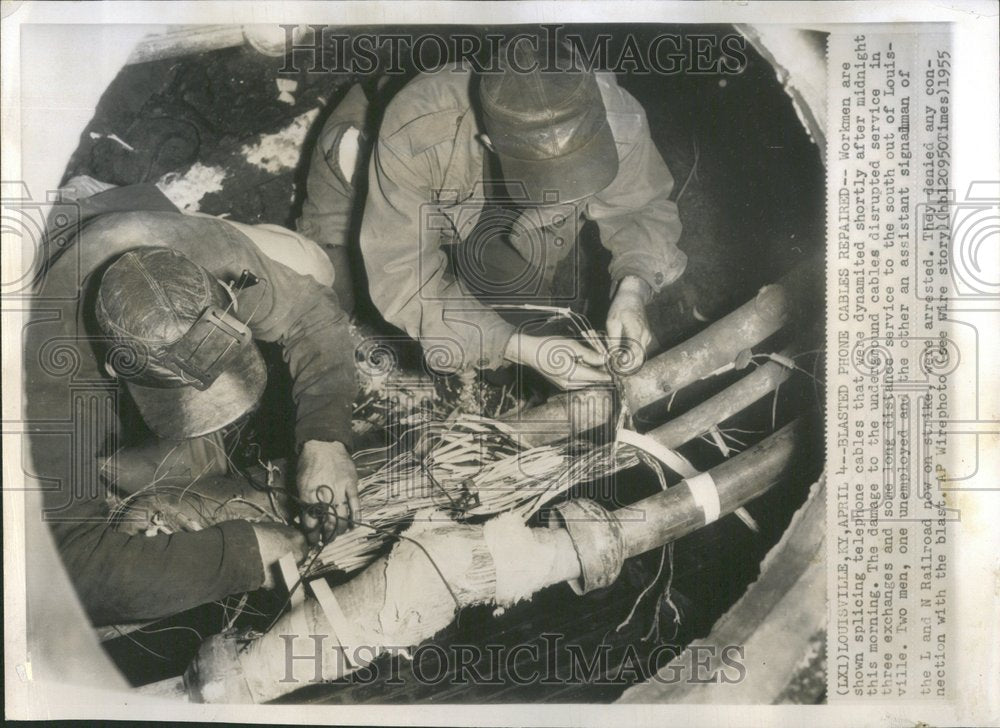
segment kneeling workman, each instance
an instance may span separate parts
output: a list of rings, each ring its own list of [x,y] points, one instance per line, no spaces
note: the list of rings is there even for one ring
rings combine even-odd
[[[445,361],[441,369],[495,369],[512,362],[532,367],[564,389],[609,380],[602,355],[578,341],[538,335],[511,319],[510,310],[549,305],[556,270],[572,258],[578,219],[596,221],[602,244],[611,252],[610,273],[614,293],[606,320],[608,343],[638,367],[652,338],[644,308],[654,294],[681,277],[688,257],[676,246],[682,232],[677,206],[671,199],[672,176],[653,143],[643,107],[607,73],[594,73],[568,47],[539,48],[523,37],[500,49],[497,70],[479,72],[466,62],[415,77],[387,106],[373,150],[360,241],[373,300],[386,319],[423,343],[426,354]],[[567,371],[566,359],[575,360],[577,366]],[[579,288],[583,280],[578,274],[571,283]]]
[[[150,431],[167,440],[184,440],[222,429],[256,407],[266,384],[266,367],[254,340],[279,343],[290,371],[296,411],[297,485],[301,501],[330,503],[338,516],[323,521],[328,534],[358,512],[357,475],[348,451],[351,438],[351,405],[357,390],[347,320],[328,281],[324,283],[265,254],[251,227],[164,209],[108,213],[89,219],[50,263],[39,287],[26,343],[27,412],[38,478],[61,485],[46,490],[44,515],[85,609],[96,624],[153,619],[267,585],[270,565],[287,552],[304,555],[305,537],[292,527],[232,520],[193,532],[130,536],[111,527],[106,497],[92,476],[94,462],[117,438],[121,422],[116,413],[73,422],[74,440],[71,447],[47,445],[44,422],[60,418],[80,381],[106,390],[115,377],[124,387]],[[67,380],[64,371],[46,364],[54,341],[71,342],[78,364]],[[306,527],[317,528],[317,521],[303,513]],[[106,194],[128,197],[127,187]]]

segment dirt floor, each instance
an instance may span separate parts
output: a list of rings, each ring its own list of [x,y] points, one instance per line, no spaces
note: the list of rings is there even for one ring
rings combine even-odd
[[[823,174],[820,153],[804,132],[772,68],[748,47],[749,65],[741,75],[622,76],[619,81],[645,106],[655,141],[675,178],[674,193],[685,229],[680,245],[691,261],[681,282],[667,288],[650,306],[650,317],[660,349],[669,348],[751,297],[757,289],[797,263],[821,253],[824,227]],[[160,182],[182,206],[248,223],[276,223],[292,227],[300,210],[309,151],[322,121],[351,83],[360,81],[373,88],[377,79],[332,74],[278,73],[283,62],[243,47],[126,67],[110,86],[67,169],[67,177],[84,173],[113,184]],[[495,619],[487,610],[472,610],[436,640],[439,644],[480,643],[487,637],[506,643],[538,642],[544,653],[551,645],[539,635],[558,632],[569,642],[588,646],[611,641],[619,667],[628,659],[627,646],[646,654],[657,641],[680,645],[704,634],[756,576],[760,559],[777,539],[819,471],[822,449],[818,443],[804,452],[791,478],[748,508],[761,527],[756,535],[735,518],[725,519],[675,544],[670,602],[662,601],[656,588],[621,634],[613,630],[657,571],[659,552],[633,560],[616,586],[582,598],[574,598],[567,587],[559,586]],[[605,701],[614,699],[629,682],[649,677],[641,668],[618,683],[597,687],[585,683],[518,686],[501,675],[503,685],[460,689],[407,682],[371,684],[311,687],[296,697],[310,702],[507,701]],[[139,633],[107,643],[110,652],[137,685],[182,671],[198,645],[198,636],[185,628],[221,623],[212,604],[160,633]],[[784,388],[774,411],[770,399],[741,417],[735,426],[762,431],[796,413],[817,409],[814,384],[805,378]],[[606,309],[606,258],[591,227],[580,240],[594,264],[588,315],[599,324]],[[633,500],[655,488],[648,474],[635,471],[617,479]],[[706,443],[694,443],[687,453],[696,464],[719,458]],[[278,77],[297,80],[293,104],[279,99]],[[719,28],[636,28],[639,37],[657,32],[716,32]],[[360,306],[360,318],[377,329],[382,325],[371,306]],[[406,79],[393,79],[381,93],[386,97]],[[658,622],[660,634],[642,638]]]

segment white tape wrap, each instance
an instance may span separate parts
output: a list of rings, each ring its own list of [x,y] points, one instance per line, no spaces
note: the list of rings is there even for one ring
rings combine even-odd
[[[721,505],[717,487],[710,473],[704,472],[686,480],[695,503],[704,511],[705,526],[719,519],[721,512]]]
[[[348,621],[325,578],[321,577],[310,582],[310,587],[331,627],[335,638],[342,648],[346,659],[355,667],[367,667],[371,663],[378,651],[376,647],[367,647]],[[372,652],[372,659],[360,654],[366,647]]]

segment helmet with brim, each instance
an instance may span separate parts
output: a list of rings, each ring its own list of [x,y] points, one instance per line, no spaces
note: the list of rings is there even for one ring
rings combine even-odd
[[[594,73],[584,67],[577,54],[567,45],[538,48],[537,40],[524,37],[500,49],[497,66],[500,71],[482,73],[479,80],[479,95],[485,129],[499,160],[505,183],[522,187],[530,201],[542,204],[574,202],[598,193],[609,185],[617,175],[619,162],[617,148],[607,117],[605,106]]]
[[[95,317],[110,341],[107,364],[124,383],[150,430],[167,439],[183,439],[214,432],[237,420],[256,406],[266,386],[266,368],[247,325],[233,313],[235,300],[209,272],[172,248],[148,247],[126,251],[105,270],[97,297]]]

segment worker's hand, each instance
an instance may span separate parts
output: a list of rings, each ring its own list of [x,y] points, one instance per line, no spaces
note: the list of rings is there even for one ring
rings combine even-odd
[[[620,374],[630,374],[637,370],[644,362],[647,349],[652,339],[646,314],[646,305],[651,296],[652,292],[648,284],[636,276],[625,276],[621,281],[608,313],[607,318],[608,345],[612,353],[612,364]]]
[[[351,517],[360,519],[360,502],[358,492],[358,475],[352,459],[342,443],[311,440],[305,443],[299,456],[297,481],[300,496],[306,503],[302,515],[303,525],[308,532],[319,535],[320,520],[309,512],[308,504],[320,504],[329,514],[323,521],[322,537],[327,540],[347,530]],[[335,508],[336,519],[329,510],[328,506]]]
[[[307,551],[307,544],[305,536],[297,529],[280,523],[253,523],[252,527],[256,536],[264,574],[264,582],[261,588],[270,589],[276,586],[275,568],[276,562],[291,551],[297,564],[305,558]]]
[[[522,334],[514,334],[508,342],[505,352],[505,359],[533,368],[562,389],[578,389],[595,384],[611,382],[611,377],[606,368],[603,354],[578,341],[563,337],[539,337]]]

